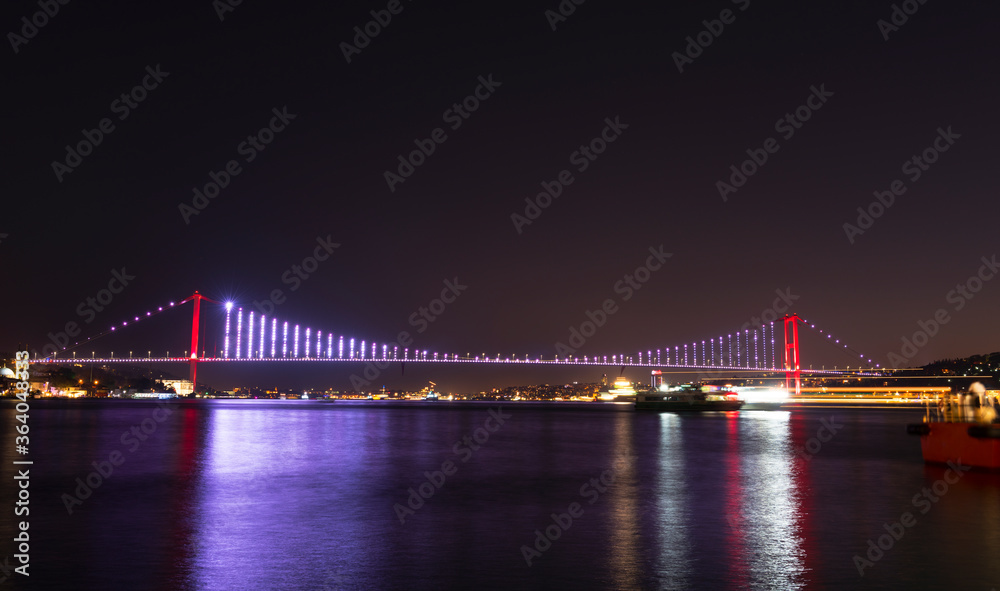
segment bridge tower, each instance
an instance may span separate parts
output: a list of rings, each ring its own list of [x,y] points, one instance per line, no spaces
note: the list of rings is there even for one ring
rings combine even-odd
[[[785,350],[784,359],[786,379],[786,391],[791,390],[791,381],[794,375],[795,389],[795,395],[801,395],[801,375],[799,351],[798,322],[805,322],[796,314],[784,316],[784,334]]]
[[[189,361],[190,369],[190,377],[192,384],[193,392],[197,393],[197,372],[199,336],[200,310],[201,300],[206,300],[213,303],[219,303],[202,295],[196,290],[193,295],[180,302],[182,304],[193,300],[193,315],[191,339],[191,345]]]

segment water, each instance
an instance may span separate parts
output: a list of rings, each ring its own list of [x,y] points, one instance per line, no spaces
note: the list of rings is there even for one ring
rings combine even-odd
[[[958,477],[922,463],[918,438],[905,435],[905,423],[919,420],[919,411],[839,409],[692,415],[635,412],[628,406],[597,404],[319,402],[315,401],[182,401],[167,415],[151,402],[111,401],[33,402],[31,416],[30,578],[14,575],[0,587],[32,589],[727,589],[940,588],[989,590],[1000,587],[1000,475],[970,472]],[[116,450],[124,461],[68,515],[64,496]],[[0,419],[3,507],[17,498],[10,476],[14,406],[5,401]],[[907,512],[916,523],[895,530],[900,537],[860,574],[854,560]],[[945,477],[958,480],[933,502],[913,498]],[[425,484],[423,505],[408,513],[409,490],[429,481],[424,472],[441,487]],[[0,532],[14,532],[14,514],[7,508],[0,515]],[[145,422],[145,441],[124,432]],[[556,540],[535,541],[546,529]],[[9,541],[0,552],[14,554]]]

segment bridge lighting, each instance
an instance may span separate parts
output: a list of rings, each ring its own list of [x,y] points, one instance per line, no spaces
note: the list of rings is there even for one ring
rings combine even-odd
[[[265,342],[266,320],[266,316],[261,314],[260,321],[260,332],[259,353],[258,358],[263,358],[265,350]]]
[[[248,327],[247,350],[247,358],[250,359],[253,357],[253,350],[252,348],[254,336],[254,311],[250,311],[248,319]]]
[[[754,337],[754,363],[755,367],[759,367],[758,348],[758,332],[755,328]]]
[[[359,351],[360,357],[362,359],[366,358],[365,357],[366,346],[366,342],[362,339]]]
[[[327,359],[332,358],[333,340],[333,336],[331,332],[329,335],[328,333],[327,352]]]
[[[235,356],[238,360],[240,358],[242,335],[242,308],[239,308],[237,312],[237,328],[236,347],[236,351]]]
[[[355,339],[351,337],[350,341],[349,358],[352,359],[354,358],[355,346]]]
[[[310,353],[310,338],[311,334],[310,332],[310,328],[307,327],[305,330],[305,341],[304,345],[305,345],[304,357],[308,358]]]
[[[287,357],[288,347],[288,330],[289,326],[287,321],[283,323],[283,340],[282,357],[285,358]]]
[[[277,318],[272,319],[271,336],[271,358],[275,357],[276,348]]]
[[[344,346],[344,338],[342,335],[339,339],[338,352],[338,358],[343,358]]]
[[[228,311],[232,310],[234,303],[230,301],[225,303],[225,309]]]
[[[297,358],[299,353],[299,331],[300,327],[296,324],[294,327],[293,355],[294,358]]]
[[[317,334],[316,349],[315,347],[316,355],[315,353],[317,359],[322,358],[322,340],[321,336],[323,331],[317,331],[316,336]]]

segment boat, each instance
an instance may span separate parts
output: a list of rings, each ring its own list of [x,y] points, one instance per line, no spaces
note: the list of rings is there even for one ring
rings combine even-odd
[[[597,399],[603,401],[628,402],[634,402],[636,399],[636,391],[630,381],[624,377],[617,378],[611,386],[606,384],[606,375],[603,381],[604,385],[599,389],[596,395]]]
[[[636,392],[635,410],[673,411],[681,412],[732,411],[739,411],[744,405],[744,401],[737,398],[736,393],[728,391],[712,392],[704,391],[699,387],[689,384],[673,387],[662,384],[648,391]]]
[[[991,470],[1000,470],[1000,421],[998,417],[997,396],[987,396],[981,383],[977,382],[972,385],[967,393],[950,394],[938,399],[935,405],[928,404],[923,423],[907,424],[907,433],[920,436],[922,457],[926,463],[943,464],[951,463]]]

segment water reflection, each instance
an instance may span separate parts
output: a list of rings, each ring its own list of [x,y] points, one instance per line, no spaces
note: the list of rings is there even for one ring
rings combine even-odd
[[[747,537],[746,518],[744,509],[745,495],[741,457],[740,420],[731,420],[726,422],[726,443],[723,463],[725,478],[725,512],[726,524],[722,526],[729,534],[726,539],[725,547],[728,569],[727,580],[734,583],[738,588],[746,588],[749,583],[748,574],[750,570],[748,562]]]
[[[341,575],[371,565],[365,549],[365,515],[357,511],[343,510],[341,505],[357,493],[355,483],[364,480],[360,475],[371,463],[369,456],[377,447],[350,445],[350,440],[363,441],[362,433],[374,437],[381,426],[366,423],[372,416],[279,407],[275,408],[248,408],[216,406],[210,414],[201,479],[196,530],[195,588],[206,589],[288,588],[288,578],[293,572],[303,580],[318,582],[337,589]],[[320,553],[318,546],[337,549],[336,553]]]
[[[641,556],[640,515],[639,500],[635,492],[637,481],[636,455],[633,436],[634,422],[632,414],[619,413],[615,418],[612,440],[612,449],[616,452],[612,469],[615,474],[614,486],[609,487],[610,517],[610,572],[617,587],[634,589],[642,586],[643,572],[637,558]]]
[[[685,502],[687,491],[683,435],[680,416],[674,413],[661,413],[659,417],[660,427],[660,440],[657,448],[659,460],[654,489],[655,503],[654,519],[657,551],[654,564],[655,573],[662,589],[684,589],[690,587],[689,580],[692,570],[688,524],[692,520]]]
[[[800,512],[798,491],[792,476],[794,461],[790,433],[790,412],[744,412],[739,421],[741,445],[740,451],[743,498],[738,530],[743,539],[745,555],[739,560],[747,565],[747,586],[757,589],[768,588],[795,589],[804,587],[805,566],[802,533],[799,527]]]

